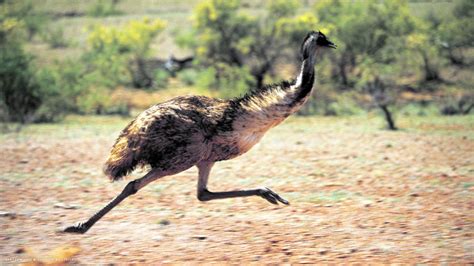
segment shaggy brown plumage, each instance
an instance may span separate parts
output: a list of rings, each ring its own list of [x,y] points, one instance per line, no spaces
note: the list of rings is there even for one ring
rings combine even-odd
[[[298,77],[294,80],[264,87],[250,92],[243,97],[230,100],[215,99],[202,96],[182,96],[153,106],[142,113],[123,130],[114,145],[104,167],[104,173],[113,180],[120,179],[140,165],[151,165],[151,171],[143,177],[129,183],[118,197],[83,224],[67,228],[66,232],[84,233],[99,219],[128,196],[133,194],[151,182],[163,176],[176,174],[193,166],[199,167],[198,199],[203,201],[224,198],[251,196],[260,196],[272,203],[289,203],[276,193],[267,188],[221,192],[211,192],[207,190],[207,183],[210,171],[215,162],[234,158],[250,150],[263,136],[269,129],[277,125],[300,108],[309,97],[315,79],[314,70],[317,47],[336,47],[321,32],[310,32],[302,43],[303,62]]]

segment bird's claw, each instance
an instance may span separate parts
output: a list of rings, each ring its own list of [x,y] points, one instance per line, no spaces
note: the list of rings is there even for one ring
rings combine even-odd
[[[63,232],[68,233],[84,234],[88,229],[83,223],[78,223],[77,225],[66,227]]]
[[[286,205],[289,205],[289,202],[281,197],[276,193],[270,189],[266,187],[261,189],[260,188],[259,195],[260,196],[268,201],[273,204],[278,204],[278,202],[280,202]]]

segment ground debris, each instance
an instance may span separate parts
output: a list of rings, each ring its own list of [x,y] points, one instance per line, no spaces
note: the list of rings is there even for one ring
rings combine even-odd
[[[14,218],[16,217],[16,213],[12,212],[4,211],[0,211],[0,217],[7,217]]]
[[[196,235],[191,237],[192,239],[203,240],[207,239],[207,236],[203,235]]]
[[[67,265],[71,263],[74,256],[75,256],[82,250],[78,246],[72,245],[65,245],[63,246],[59,246],[48,252],[42,252],[37,248],[29,247],[25,247],[21,248],[24,252],[30,258],[27,262],[19,265],[26,266],[33,266],[46,265],[53,266]]]
[[[80,207],[79,205],[71,204],[67,204],[59,202],[59,203],[54,204],[55,209],[56,208],[69,209],[79,209]]]

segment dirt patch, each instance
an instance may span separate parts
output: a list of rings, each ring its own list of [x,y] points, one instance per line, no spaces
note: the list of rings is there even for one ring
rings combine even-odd
[[[57,230],[87,218],[121,191],[126,182],[111,183],[101,173],[101,168],[115,137],[100,130],[91,134],[76,136],[74,130],[58,139],[48,136],[6,137],[1,140],[0,181],[0,262],[27,262],[33,257],[48,254],[59,247],[71,246],[75,253],[69,258],[75,263],[191,262],[274,263],[378,262],[393,263],[474,263],[474,140],[461,137],[400,131],[395,133],[378,130],[354,130],[350,123],[337,130],[300,120],[288,122],[273,130],[247,154],[237,159],[216,164],[210,178],[210,189],[218,191],[268,186],[290,201],[290,206],[274,206],[259,198],[219,200],[203,203],[196,199],[197,170],[193,169],[155,182],[128,199],[101,220],[85,235],[60,235]],[[23,250],[34,250],[34,255]]]

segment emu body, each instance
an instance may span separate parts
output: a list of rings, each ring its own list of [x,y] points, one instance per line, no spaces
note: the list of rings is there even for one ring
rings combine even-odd
[[[202,96],[182,96],[153,106],[142,113],[125,128],[117,139],[105,164],[104,173],[113,180],[120,179],[140,165],[151,165],[151,170],[145,176],[130,182],[118,196],[86,222],[66,228],[64,232],[84,233],[97,221],[123,200],[156,179],[181,172],[193,166],[197,166],[199,170],[197,196],[200,201],[236,197],[259,196],[274,204],[279,203],[288,204],[290,203],[268,188],[219,192],[210,192],[207,187],[210,171],[215,162],[232,159],[250,150],[264,135],[269,129],[277,125],[301,107],[308,98],[312,90],[315,77],[314,70],[317,49],[321,47],[336,47],[320,32],[310,32],[302,43],[303,62],[298,77],[294,80],[264,87],[250,92],[243,97],[230,100],[215,99]]]

